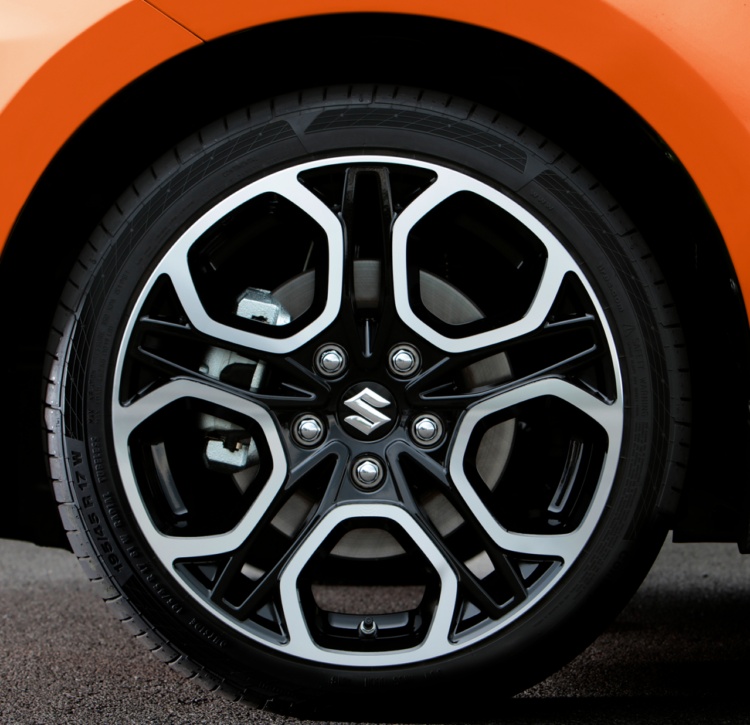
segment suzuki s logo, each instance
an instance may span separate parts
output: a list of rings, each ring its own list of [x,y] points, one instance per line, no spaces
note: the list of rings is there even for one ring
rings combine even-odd
[[[377,429],[392,421],[389,417],[378,410],[392,405],[390,401],[369,388],[364,388],[361,392],[343,401],[345,406],[355,412],[355,415],[347,415],[344,420],[363,434],[369,435]]]

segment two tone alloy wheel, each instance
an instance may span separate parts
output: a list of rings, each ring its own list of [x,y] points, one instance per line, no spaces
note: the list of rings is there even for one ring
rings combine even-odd
[[[654,337],[652,322],[668,308],[636,236],[623,245],[622,221],[602,192],[580,192],[566,169],[496,123],[462,118],[424,103],[377,100],[363,106],[328,99],[258,122],[238,121],[154,180],[137,180],[133,197],[99,242],[88,274],[59,347],[64,382],[54,385],[72,479],[77,459],[91,478],[91,490],[69,489],[88,546],[100,551],[83,498],[88,495],[119,565],[109,564],[110,579],[141,616],[150,641],[183,651],[232,692],[276,692],[280,702],[356,698],[374,672],[388,673],[394,689],[403,677],[419,692],[433,681],[425,674],[485,682],[489,656],[508,693],[531,681],[580,648],[595,631],[580,619],[602,620],[631,592],[658,544],[653,503],[668,480],[663,454],[677,380],[653,369],[672,339]],[[605,592],[614,562],[631,557],[629,573]],[[299,158],[294,134],[300,134],[312,158]]]

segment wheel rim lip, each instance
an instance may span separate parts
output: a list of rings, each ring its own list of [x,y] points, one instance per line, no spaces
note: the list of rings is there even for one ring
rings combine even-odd
[[[623,385],[614,338],[600,301],[582,270],[554,234],[519,203],[480,180],[444,166],[395,156],[361,155],[336,156],[292,166],[251,183],[216,204],[184,232],[153,269],[132,307],[116,359],[112,403],[112,426],[115,455],[124,490],[140,532],[172,578],[196,602],[225,625],[256,642],[291,657],[322,663],[359,667],[404,665],[439,658],[488,639],[536,606],[565,576],[596,528],[613,485],[621,449],[623,429]],[[541,240],[549,253],[544,275],[573,272],[585,288],[600,320],[612,361],[616,393],[611,423],[607,428],[608,446],[597,485],[581,525],[571,533],[583,540],[558,571],[525,602],[480,631],[478,635],[453,642],[446,638],[443,648],[433,646],[433,638],[426,636],[423,643],[412,648],[382,652],[351,652],[324,648],[313,640],[302,618],[297,619],[293,629],[301,645],[278,644],[255,633],[211,604],[176,572],[173,559],[164,560],[156,551],[167,551],[171,541],[185,540],[158,533],[139,488],[130,458],[128,439],[131,431],[123,422],[118,396],[128,342],[135,328],[137,315],[157,278],[170,267],[174,251],[185,252],[176,256],[186,259],[186,250],[220,219],[241,204],[269,190],[279,193],[273,181],[284,175],[295,176],[306,171],[331,165],[378,163],[426,169],[450,179],[461,180],[460,188],[480,194],[518,219]],[[499,337],[495,330],[461,338],[444,337],[421,320],[409,306],[406,273],[407,233],[436,203],[418,198],[398,217],[393,227],[394,295],[398,315],[422,337],[447,353],[460,353],[470,344],[477,348],[508,340],[537,328],[543,320],[534,317],[505,325]],[[321,314],[301,331],[285,338],[271,338],[227,326],[209,319],[214,330],[227,330],[226,340],[272,354],[289,353],[313,339],[331,324],[339,309],[343,275],[343,236],[334,214],[316,198],[326,214],[315,214],[316,223],[330,216],[330,225],[323,225],[328,241],[330,271],[326,304]],[[287,475],[288,464],[277,422],[264,408],[248,401],[248,416],[260,424],[272,453],[272,474],[250,510],[230,533],[241,543],[252,528],[252,510],[259,504],[258,518],[280,490]],[[345,519],[373,516],[394,521],[415,541],[425,539],[428,548],[433,546],[417,526],[410,523],[411,515],[397,504],[353,504],[337,506],[316,523],[310,535],[317,542]],[[462,462],[472,428],[471,419],[483,414],[491,400],[468,407],[459,421],[449,456],[451,478],[469,503],[478,498],[463,471]],[[292,606],[297,579],[304,563],[296,552],[279,578],[283,604],[297,615],[302,612]],[[428,558],[440,576],[439,618],[431,623],[431,631],[456,602],[456,579],[441,574],[442,557]],[[197,382],[172,383],[180,397],[195,397]],[[484,523],[501,538],[509,532],[493,519]],[[216,537],[191,537],[197,553]],[[230,408],[236,409],[236,399],[232,397]],[[555,542],[566,535],[554,535]]]

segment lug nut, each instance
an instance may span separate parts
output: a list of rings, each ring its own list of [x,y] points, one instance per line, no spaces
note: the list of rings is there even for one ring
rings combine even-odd
[[[335,377],[341,374],[345,369],[347,360],[345,351],[338,345],[331,344],[320,347],[315,355],[315,364],[318,371],[323,375],[329,377]]]
[[[421,364],[421,360],[418,350],[413,346],[405,343],[396,346],[392,348],[389,354],[389,367],[392,373],[401,377],[405,377],[410,376],[417,372]]]
[[[315,446],[322,440],[324,433],[324,426],[318,417],[309,414],[298,417],[292,427],[292,435],[295,441],[299,444],[306,447]]]
[[[360,488],[364,490],[371,490],[377,487],[382,481],[384,477],[384,471],[383,466],[379,460],[370,456],[359,458],[353,465],[352,472],[354,483]]]
[[[443,424],[437,416],[430,414],[423,414],[414,420],[411,428],[412,438],[418,445],[427,446],[431,446],[435,444],[442,438],[443,432]]]

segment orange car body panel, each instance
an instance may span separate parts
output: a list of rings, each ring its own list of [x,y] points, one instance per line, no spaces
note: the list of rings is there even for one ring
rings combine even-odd
[[[0,2],[0,58],[5,58],[0,82],[0,247],[4,245],[13,224],[25,201],[50,161],[76,129],[109,98],[134,79],[160,63],[200,42],[196,37],[154,8],[140,0],[122,1],[79,0],[63,3],[52,0]]]
[[[750,300],[750,216],[745,209],[750,193],[750,34],[750,6],[742,0],[724,0],[719,4],[705,0],[536,0],[363,0],[280,0],[272,4],[238,0],[140,0],[100,2],[81,0],[66,6],[63,18],[58,0],[37,0],[20,10],[20,0],[0,1],[0,53],[18,63],[0,77],[0,245],[4,242],[30,191],[59,148],[91,113],[124,86],[158,64],[203,41],[262,24],[301,16],[353,12],[388,12],[430,16],[474,24],[525,40],[568,60],[602,82],[638,112],[658,132],[690,173],[718,224],[734,262],[746,300]],[[35,35],[23,36],[32,20]],[[39,38],[39,21],[49,32]]]

